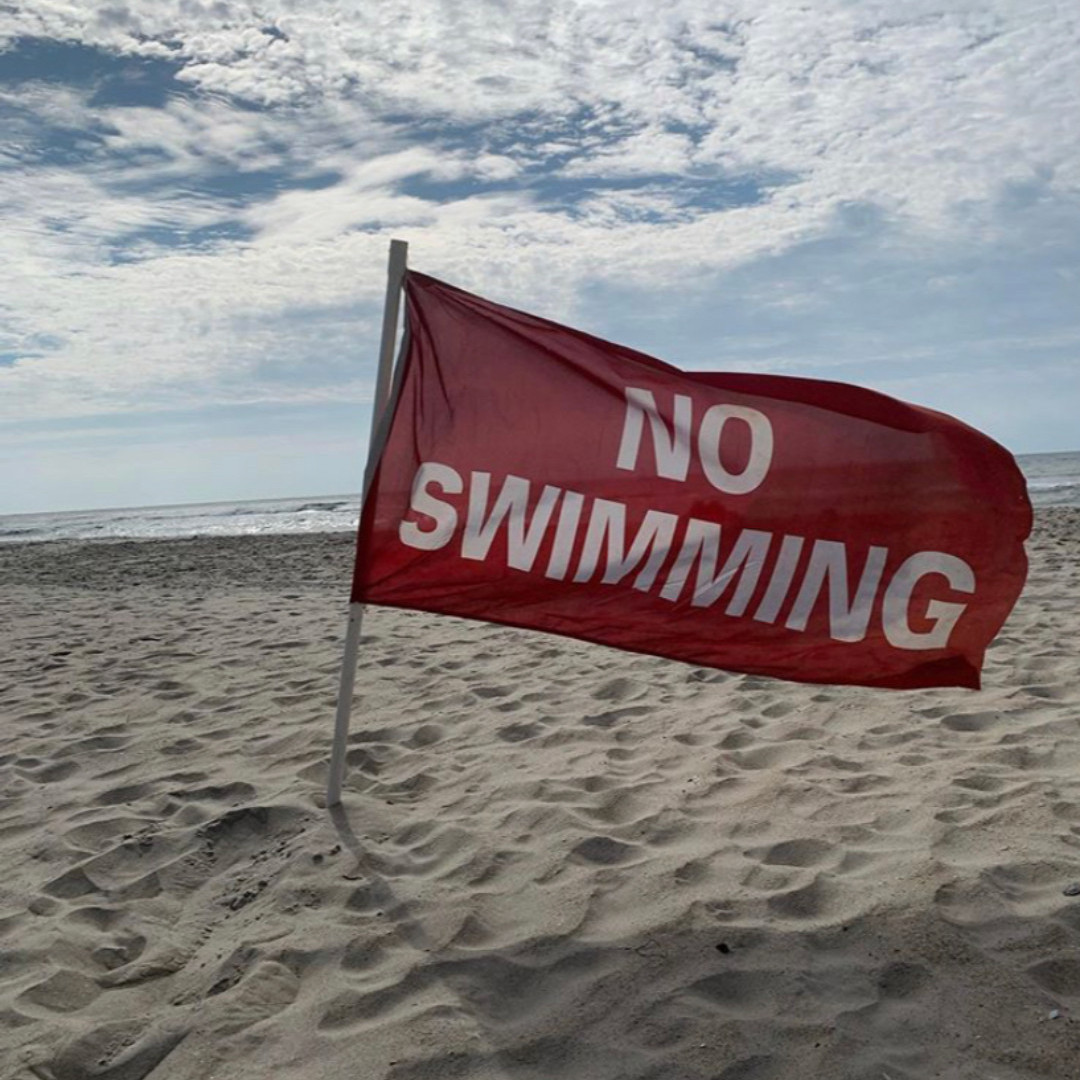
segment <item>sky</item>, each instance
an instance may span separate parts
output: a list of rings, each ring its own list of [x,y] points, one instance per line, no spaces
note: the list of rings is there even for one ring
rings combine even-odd
[[[1080,6],[1073,0],[667,0],[326,1],[322,0],[0,0],[0,514],[355,492],[362,481],[390,237],[408,241],[410,265],[500,302],[555,319],[691,369],[758,371],[854,382],[961,417],[1019,454],[1080,449]]]

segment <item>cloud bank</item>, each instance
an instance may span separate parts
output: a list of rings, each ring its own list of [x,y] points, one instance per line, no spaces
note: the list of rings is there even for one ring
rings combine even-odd
[[[0,299],[0,419],[20,424],[231,407],[260,407],[368,400],[388,237],[408,238],[414,265],[485,294],[646,348],[676,363],[740,366],[866,381],[939,406],[967,397],[974,416],[1031,450],[1066,392],[1077,402],[1075,298],[1080,210],[1080,14],[1073,3],[967,2],[675,2],[505,3],[195,2],[82,3],[35,0],[0,9],[0,252],[6,275]],[[1010,421],[1016,371],[1027,366],[1058,387],[1019,424]]]

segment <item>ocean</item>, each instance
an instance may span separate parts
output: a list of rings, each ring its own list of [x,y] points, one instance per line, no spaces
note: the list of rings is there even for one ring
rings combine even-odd
[[[351,532],[356,528],[360,502],[359,495],[338,495],[235,502],[0,516],[0,543],[69,540],[157,539],[203,536],[261,535],[291,533]],[[1080,506],[1080,451],[1048,454],[1022,455],[1016,459],[1026,478],[1033,506]]]
[[[349,532],[357,527],[360,502],[359,494],[250,501],[0,516],[0,542],[30,542],[54,540],[97,540],[177,538],[201,536],[226,536],[295,533]]]

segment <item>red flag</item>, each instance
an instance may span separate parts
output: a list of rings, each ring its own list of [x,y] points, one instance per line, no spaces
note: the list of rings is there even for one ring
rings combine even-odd
[[[1027,572],[1023,544],[1032,523],[1025,482],[1008,451],[956,419],[848,385],[787,377],[689,372],[538,317],[497,305],[412,271],[406,281],[408,344],[385,443],[362,510],[352,600],[510,624],[718,668],[808,682],[903,688],[954,685],[977,688],[983,653],[1018,598]]]

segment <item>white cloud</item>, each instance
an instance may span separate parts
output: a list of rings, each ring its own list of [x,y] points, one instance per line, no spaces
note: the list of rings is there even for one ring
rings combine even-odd
[[[603,177],[619,179],[641,176],[647,177],[666,174],[674,176],[684,175],[692,172],[696,158],[694,142],[688,135],[664,130],[651,126],[604,145],[599,145],[589,154],[571,162],[564,170],[565,175],[580,177]]]
[[[0,369],[0,411],[10,418],[181,407],[212,401],[297,400],[344,392],[363,398],[367,383],[322,365],[326,349],[346,349],[345,320],[365,318],[373,335],[389,234],[410,238],[414,263],[514,304],[572,320],[582,287],[611,280],[675,300],[687,284],[858,225],[859,206],[880,223],[882,245],[970,248],[1025,229],[1009,200],[1050,200],[1080,224],[1073,202],[1080,184],[1080,62],[1076,11],[1064,2],[1033,7],[1015,0],[926,3],[681,0],[661,7],[644,1],[390,4],[145,0],[104,8],[63,0],[31,0],[0,14],[0,42],[28,34],[181,64],[180,80],[193,91],[155,108],[91,107],[91,90],[38,82],[5,92],[0,105],[17,106],[41,125],[99,132],[81,159],[49,165],[27,158],[0,176],[0,257],[8,268],[0,324],[13,351],[44,353]],[[188,251],[145,238],[134,262],[115,260],[126,235],[150,230],[202,236]],[[279,173],[283,189],[231,194],[225,181]],[[725,184],[762,185],[755,205],[725,205]],[[536,180],[593,186],[562,206]],[[798,307],[802,299],[780,292],[763,306]],[[281,357],[295,359],[293,379],[280,378]],[[677,183],[686,176],[703,186],[692,198]],[[324,311],[323,323],[292,318]]]

